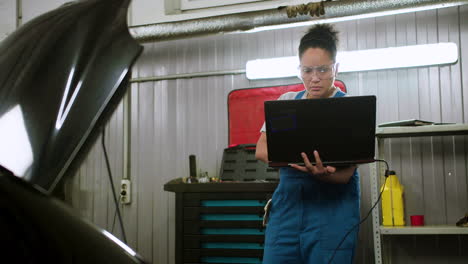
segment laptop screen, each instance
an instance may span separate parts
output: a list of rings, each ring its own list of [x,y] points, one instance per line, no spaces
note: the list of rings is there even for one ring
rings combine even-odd
[[[331,165],[341,165],[373,162],[375,153],[376,96],[348,96],[344,97],[304,100],[287,100],[265,101],[265,117],[267,137],[268,155],[270,162],[270,166],[285,166],[289,163],[304,163],[300,152],[305,152],[311,162],[316,162],[312,151],[317,150],[323,163]]]

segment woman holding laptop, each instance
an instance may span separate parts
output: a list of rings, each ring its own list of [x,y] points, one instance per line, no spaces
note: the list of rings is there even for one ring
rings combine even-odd
[[[352,263],[359,230],[350,230],[360,221],[359,206],[360,197],[359,178],[356,166],[338,167],[326,166],[322,164],[319,153],[314,150],[315,165],[310,162],[309,157],[304,153],[300,153],[304,161],[304,166],[293,164],[280,170],[280,182],[266,208],[270,208],[266,214],[268,221],[266,231],[263,264],[303,263],[314,264],[328,263],[333,258],[333,263]],[[300,75],[305,87],[304,91],[284,93],[278,100],[309,99],[340,97],[347,95],[333,85],[338,71],[336,60],[338,33],[330,24],[320,24],[311,27],[301,39],[299,47]],[[256,158],[268,164],[267,138],[265,126],[263,125],[256,149]],[[349,230],[348,236],[342,241]]]

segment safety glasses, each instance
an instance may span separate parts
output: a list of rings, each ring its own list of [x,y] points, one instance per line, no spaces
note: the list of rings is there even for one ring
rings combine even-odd
[[[335,67],[336,63],[332,63],[334,64],[327,65],[323,65],[310,67],[306,66],[299,66],[300,75],[302,79],[311,79],[314,75],[318,78],[323,80],[324,79],[329,79],[333,77],[335,73]]]

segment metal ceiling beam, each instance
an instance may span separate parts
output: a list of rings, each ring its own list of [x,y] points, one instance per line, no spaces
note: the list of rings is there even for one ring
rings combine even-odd
[[[130,32],[135,39],[140,42],[152,42],[222,33],[250,30],[259,27],[328,19],[349,17],[363,15],[381,14],[383,12],[399,11],[418,8],[440,8],[456,6],[468,4],[468,0],[401,0],[397,1],[379,0],[343,0],[339,1],[329,1],[323,2],[325,14],[318,17],[312,17],[308,15],[299,15],[290,19],[286,12],[286,8],[282,8],[241,13],[210,17],[173,22],[162,23],[130,27]]]

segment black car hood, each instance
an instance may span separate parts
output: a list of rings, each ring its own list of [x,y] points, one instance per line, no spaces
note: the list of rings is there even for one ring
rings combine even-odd
[[[127,24],[127,11],[130,0],[89,0],[69,3],[32,20],[18,29],[0,43],[0,165],[18,176],[50,193],[87,143],[91,140],[106,117],[120,100],[128,86],[131,67],[143,49],[130,35]]]

